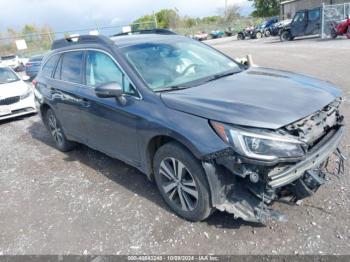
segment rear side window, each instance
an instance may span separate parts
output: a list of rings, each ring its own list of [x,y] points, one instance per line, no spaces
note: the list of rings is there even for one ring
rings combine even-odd
[[[309,11],[308,16],[309,16],[308,20],[309,18],[309,21],[315,21],[319,20],[320,16],[320,10],[318,9],[314,10]]]
[[[42,69],[42,73],[44,76],[51,77],[59,56],[57,55],[53,55],[53,56],[48,59],[48,60],[44,65]]]
[[[61,72],[61,80],[62,80],[75,83],[81,83],[82,62],[83,58],[83,52],[81,51],[72,51],[70,52],[64,53],[61,59],[62,59]]]

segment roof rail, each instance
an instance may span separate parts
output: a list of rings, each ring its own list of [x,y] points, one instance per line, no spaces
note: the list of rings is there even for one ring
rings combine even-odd
[[[101,35],[76,35],[78,36],[73,35],[73,36],[57,40],[56,40],[52,43],[51,50],[52,50],[73,45],[84,44],[89,43],[87,44],[91,44],[95,43],[98,44],[107,45],[114,44],[114,42],[109,38],[105,36]]]
[[[128,32],[122,33],[120,33],[112,35],[113,37],[118,36],[128,35],[139,34],[155,34],[172,35],[176,35],[176,33],[168,29],[146,29],[144,30],[140,30]]]

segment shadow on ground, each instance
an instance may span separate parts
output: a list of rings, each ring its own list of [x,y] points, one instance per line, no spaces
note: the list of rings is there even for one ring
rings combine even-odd
[[[132,192],[156,204],[167,212],[172,212],[162,199],[155,184],[147,179],[148,178],[135,168],[128,165],[116,159],[114,159],[104,154],[79,144],[74,151],[63,153],[67,156],[63,159],[68,162],[77,161],[97,171],[112,181],[122,186]],[[251,223],[238,219],[234,219],[233,216],[227,213],[217,211],[202,223],[221,228],[237,229],[242,226],[261,227],[264,225],[257,223]],[[27,129],[33,138],[57,150],[51,137],[42,123],[37,121],[33,123]]]

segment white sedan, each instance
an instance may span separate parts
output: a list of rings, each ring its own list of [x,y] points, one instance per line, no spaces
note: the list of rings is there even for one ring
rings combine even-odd
[[[35,104],[34,96],[32,87],[28,86],[11,68],[4,66],[0,66],[0,120],[1,120],[33,113],[37,112]]]

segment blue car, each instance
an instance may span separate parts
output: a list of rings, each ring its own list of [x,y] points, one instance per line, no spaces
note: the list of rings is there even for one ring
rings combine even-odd
[[[35,78],[39,71],[41,66],[41,64],[43,57],[42,55],[38,55],[30,58],[28,62],[26,63],[25,67],[25,71],[27,75],[31,78]]]

